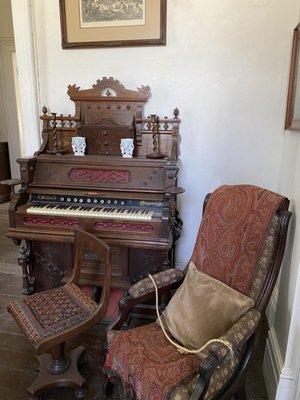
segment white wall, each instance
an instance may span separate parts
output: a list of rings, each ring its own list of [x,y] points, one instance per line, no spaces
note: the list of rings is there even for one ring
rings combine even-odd
[[[11,173],[13,177],[19,177],[19,167],[15,161],[21,154],[21,146],[19,134],[19,118],[16,100],[17,93],[15,86],[15,77],[17,77],[17,70],[14,68],[13,59],[15,52],[14,36],[11,5],[11,0],[0,0],[0,141],[8,141],[10,163]]]
[[[181,166],[180,183],[187,191],[182,197],[182,215],[185,225],[178,252],[178,261],[184,263],[190,256],[200,218],[202,201],[206,193],[222,183],[235,183],[248,182],[276,190],[279,176],[287,77],[291,32],[296,22],[295,16],[298,9],[298,0],[209,0],[173,0],[168,2],[168,47],[67,50],[62,50],[60,44],[59,6],[57,1],[44,1],[34,0],[36,37],[41,103],[50,107],[52,111],[62,113],[73,112],[73,106],[68,100],[66,92],[68,83],[77,83],[83,88],[88,88],[101,76],[114,76],[131,89],[141,84],[149,84],[153,94],[145,113],[156,112],[163,116],[170,114],[176,105],[180,108],[182,121]]]
[[[299,400],[299,397],[295,397],[297,381],[299,378],[299,391],[300,389],[300,363],[299,359],[300,349],[300,338],[299,334],[300,330],[299,316],[300,304],[300,276],[299,272],[300,262],[300,182],[300,133],[283,132],[283,140],[282,161],[279,176],[279,191],[283,193],[291,199],[291,210],[293,214],[290,226],[287,244],[281,272],[281,278],[274,293],[278,295],[273,297],[270,304],[271,314],[274,314],[273,321],[268,320],[271,325],[265,353],[264,364],[264,372],[268,393],[269,400]]]
[[[291,209],[294,213],[291,225],[290,240],[289,240],[282,269],[281,278],[279,288],[276,317],[274,325],[278,335],[278,341],[282,354],[285,354],[286,347],[288,339],[289,326],[295,294],[300,258],[300,185],[300,137],[299,133],[287,133],[284,134],[284,141],[282,161],[282,165],[280,173],[279,189],[291,199]]]
[[[285,133],[284,138],[284,143],[279,186],[281,190],[289,196],[292,201],[291,208],[294,214],[292,220],[290,236],[282,269],[279,287],[277,306],[273,331],[278,346],[279,356],[284,361],[280,372],[276,400],[299,400],[299,397],[295,397],[297,379],[300,379],[300,363],[299,359],[300,351],[300,324],[299,320],[300,300],[300,276],[299,272],[300,262],[300,185],[300,134]]]
[[[11,7],[10,0],[1,0],[0,9],[0,141],[7,141],[7,125],[5,107],[4,95],[3,88],[3,84],[4,84],[2,79],[4,66],[3,65],[4,51],[6,44],[7,40],[13,38],[13,28],[11,12]]]

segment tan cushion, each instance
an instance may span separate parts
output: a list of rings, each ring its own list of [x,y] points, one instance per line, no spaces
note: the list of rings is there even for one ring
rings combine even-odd
[[[209,340],[218,338],[222,335],[245,313],[254,305],[253,300],[235,290],[223,283],[198,270],[193,262],[190,262],[188,272],[183,283],[179,288],[169,303],[163,314],[163,320],[172,336],[181,344],[190,349],[198,349],[205,345]]]

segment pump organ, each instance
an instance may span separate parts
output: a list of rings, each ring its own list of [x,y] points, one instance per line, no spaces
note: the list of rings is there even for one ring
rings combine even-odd
[[[97,81],[90,90],[82,90],[74,85],[68,87],[68,95],[75,104],[75,116],[66,116],[48,112],[45,106],[41,118],[43,126],[41,147],[33,157],[18,159],[22,179],[5,181],[12,189],[9,213],[10,221],[8,237],[21,244],[19,262],[23,270],[23,293],[45,290],[60,285],[65,275],[70,275],[70,268],[73,264],[72,255],[73,229],[78,227],[94,234],[106,241],[112,247],[113,261],[112,287],[118,289],[125,289],[140,276],[173,266],[175,242],[180,236],[181,223],[177,209],[177,195],[184,191],[177,187],[179,128],[178,110],[174,110],[174,117],[161,119],[155,115],[144,118],[144,106],[150,95],[150,88],[143,86],[136,91],[128,90],[118,81],[112,78],[104,78]],[[85,260],[83,284],[87,284],[102,275],[101,260],[95,260],[92,255]],[[71,141],[74,136],[86,137],[87,149],[85,157],[77,157],[72,154]],[[135,148],[134,157],[130,159],[121,158],[120,138],[134,138]],[[16,185],[21,185],[21,190],[15,191]]]

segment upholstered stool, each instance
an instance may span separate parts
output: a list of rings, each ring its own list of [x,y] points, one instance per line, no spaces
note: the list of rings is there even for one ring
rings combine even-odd
[[[78,362],[85,349],[82,345],[78,347],[67,355],[65,351],[65,342],[72,337],[81,333],[104,317],[108,303],[111,269],[109,248],[102,242],[90,234],[77,230],[75,234],[75,265],[73,275],[69,282],[62,287],[35,294],[10,303],[8,309],[34,348],[39,362],[39,374],[36,380],[27,390],[33,398],[37,398],[45,390],[57,387],[71,387],[75,389],[75,398],[84,398],[87,392],[86,382],[78,370]],[[84,294],[77,285],[79,281],[83,248],[99,254],[106,265],[106,274],[99,304]]]

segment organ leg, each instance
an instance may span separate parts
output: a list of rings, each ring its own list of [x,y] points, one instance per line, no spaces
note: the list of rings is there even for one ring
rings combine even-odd
[[[169,250],[163,252],[163,263],[162,270],[166,270],[170,268],[171,266],[171,255]]]
[[[26,241],[25,244],[22,244],[19,249],[18,265],[21,267],[22,271],[22,293],[28,295],[33,293],[34,291],[34,285],[30,277],[31,253],[30,246]]]

